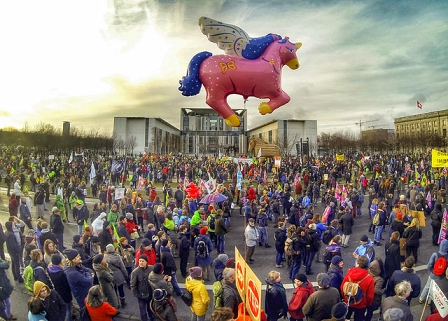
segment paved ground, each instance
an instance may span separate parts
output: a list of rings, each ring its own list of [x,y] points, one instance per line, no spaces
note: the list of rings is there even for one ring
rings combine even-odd
[[[282,268],[275,268],[275,249],[273,245],[271,248],[257,247],[254,256],[255,262],[251,266],[263,284],[268,273],[272,270],[279,270],[282,274],[282,279],[287,289],[287,298],[290,299],[292,294],[293,288],[291,282],[288,277],[288,271],[286,267]],[[227,235],[225,248],[230,257],[233,255],[235,245],[241,253],[244,253],[244,236],[243,236],[245,225],[244,218],[238,215],[238,211],[236,208],[232,217],[232,231]],[[373,234],[367,233],[369,221],[365,215],[357,219],[355,223],[354,234],[351,236],[349,248],[342,249],[345,265],[344,272],[353,265],[354,260],[352,254],[359,242],[360,237],[365,234],[373,238]],[[433,252],[437,250],[437,247],[433,246],[431,240],[431,228],[427,227],[423,229],[423,237],[419,251],[419,263],[416,269],[424,285],[427,279],[428,275],[426,268],[426,263]],[[18,320],[26,320],[27,307],[25,303],[28,299],[29,295],[22,284],[16,284],[12,281],[15,288],[11,297],[12,301],[12,311],[18,318]],[[139,320],[139,314],[138,305],[131,292],[125,287],[127,307],[121,310],[123,315],[118,320]],[[6,222],[8,215],[7,208],[8,204],[5,190],[2,188],[0,192],[0,218],[1,222]],[[179,320],[190,320],[191,313],[188,307],[178,298],[178,314]],[[77,227],[73,224],[68,224],[66,228],[65,239],[65,245],[69,248],[73,236],[77,231]],[[411,306],[415,320],[420,319],[423,308],[415,298],[411,304]],[[311,281],[315,281],[316,275],[321,272],[325,271],[324,265],[320,263],[313,263],[313,269],[315,274],[310,276]],[[49,210],[45,213],[45,218],[49,218],[51,208],[55,198],[52,195],[50,203],[46,203]],[[268,229],[271,246],[273,243],[273,232],[275,230],[271,224]],[[384,256],[384,246],[379,247],[375,247],[377,256]],[[184,280],[179,272],[177,275],[181,288],[184,288]],[[211,301],[207,314],[207,320],[209,320],[210,315],[213,310],[212,302]],[[211,285],[214,281],[206,282],[211,299],[212,298]],[[90,209],[96,200],[92,199],[86,199]],[[322,213],[323,209],[322,205],[318,203],[316,213]],[[189,267],[193,265],[193,254],[191,251]],[[367,213],[367,204],[364,204],[363,213]],[[217,256],[216,251],[212,252],[213,259]],[[35,209],[32,207],[31,213],[35,214]],[[426,308],[425,316],[429,314]],[[10,279],[13,279],[9,271]],[[374,320],[379,316],[376,314]],[[304,272],[303,267],[300,272]],[[384,236],[388,235],[387,231]]]

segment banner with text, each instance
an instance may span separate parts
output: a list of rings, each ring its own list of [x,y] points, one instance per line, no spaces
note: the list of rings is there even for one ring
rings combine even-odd
[[[448,167],[448,152],[443,152],[432,149],[432,159],[431,166],[434,167]]]

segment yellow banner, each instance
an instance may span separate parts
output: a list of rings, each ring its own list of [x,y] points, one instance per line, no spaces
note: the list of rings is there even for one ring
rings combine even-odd
[[[262,286],[261,282],[252,270],[247,264],[246,267],[246,277],[245,281],[246,287],[246,308],[251,316],[251,320],[255,321],[259,321],[261,319],[262,291]]]
[[[235,247],[235,281],[236,287],[241,298],[244,303],[245,287],[246,285],[245,281],[245,277],[246,263],[243,257],[238,250],[236,246]]]
[[[432,159],[431,166],[434,167],[448,167],[448,154],[447,152],[443,152],[432,149]]]
[[[339,161],[344,161],[345,159],[345,154],[336,154],[336,160]]]

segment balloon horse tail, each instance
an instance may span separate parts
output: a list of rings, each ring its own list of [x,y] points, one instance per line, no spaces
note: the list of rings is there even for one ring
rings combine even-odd
[[[201,81],[199,77],[199,69],[202,62],[206,59],[213,55],[211,52],[204,51],[195,55],[190,61],[187,71],[187,75],[183,77],[179,82],[181,86],[178,88],[182,93],[183,96],[192,96],[196,95],[200,92],[202,85]]]

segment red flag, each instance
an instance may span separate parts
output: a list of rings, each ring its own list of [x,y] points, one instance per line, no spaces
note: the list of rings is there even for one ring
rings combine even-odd
[[[417,107],[420,109],[422,109],[422,105],[418,100],[417,102]]]

